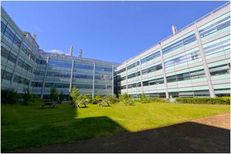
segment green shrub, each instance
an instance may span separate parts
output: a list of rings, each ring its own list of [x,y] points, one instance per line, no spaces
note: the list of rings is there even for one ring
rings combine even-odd
[[[126,105],[134,105],[134,99],[131,97],[132,96],[126,93],[125,93],[119,96],[119,98],[120,102],[124,103]]]
[[[138,100],[139,102],[144,103],[150,103],[152,100],[150,97],[145,95],[146,94],[141,94]]]
[[[114,104],[118,102],[119,101],[118,98],[117,98],[114,96],[104,96],[103,99],[103,101],[105,101],[109,103],[110,104]]]
[[[23,92],[22,99],[23,99],[22,102],[23,105],[27,105],[33,103],[34,103],[33,96],[30,92],[28,88],[26,89],[24,89],[24,94]]]
[[[184,103],[197,104],[230,104],[230,97],[218,97],[214,98],[176,98],[176,102],[180,103]]]
[[[166,99],[157,97],[152,97],[151,100],[151,102],[162,103],[168,103],[170,102]]]
[[[19,97],[19,96],[15,90],[13,89],[4,89],[6,90],[1,90],[1,103],[4,104],[13,104],[18,103]]]
[[[104,98],[104,96],[96,95],[98,96],[95,96],[92,100],[92,104],[97,104],[102,102]]]

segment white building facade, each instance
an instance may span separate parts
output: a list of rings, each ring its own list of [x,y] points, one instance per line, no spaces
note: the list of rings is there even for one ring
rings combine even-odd
[[[229,10],[230,4],[228,3],[196,21],[188,26],[177,32],[173,35],[161,41],[152,47],[137,56],[126,61],[116,68],[115,78],[116,82],[116,91],[120,94],[127,93],[136,97],[141,94],[145,94],[150,96],[170,98],[171,97],[208,97],[225,96],[230,95],[230,8]]]

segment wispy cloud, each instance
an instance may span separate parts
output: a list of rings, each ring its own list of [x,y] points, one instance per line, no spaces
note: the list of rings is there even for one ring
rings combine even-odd
[[[67,55],[69,54],[65,52],[57,49],[53,49],[51,50],[47,50],[47,52],[52,53],[63,54]]]

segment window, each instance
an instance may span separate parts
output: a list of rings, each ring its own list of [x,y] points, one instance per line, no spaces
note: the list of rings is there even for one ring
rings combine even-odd
[[[160,84],[163,84],[164,83],[164,79],[162,78],[157,78],[159,79],[155,79],[144,81],[143,82],[143,86],[155,85],[158,84],[156,85]]]
[[[144,63],[149,61],[155,58],[160,57],[160,51],[158,51],[154,53],[142,59],[141,58],[141,63]]]
[[[29,85],[29,82],[31,82],[27,79],[17,75],[15,75],[14,79],[14,83],[15,82],[20,84]]]
[[[106,72],[112,72],[112,68],[105,67],[97,66],[96,66],[95,70],[97,71]]]
[[[162,65],[160,64],[158,64],[158,65],[150,67],[146,69],[142,70],[142,74],[146,74],[149,73],[162,69]]]
[[[78,63],[74,64],[74,67],[77,69],[82,69],[93,70],[93,65],[81,64]]]
[[[21,43],[21,41],[16,35],[13,42],[15,44],[19,47],[20,47]]]
[[[209,69],[211,76],[221,75],[225,74],[229,74],[230,70],[230,64],[224,64],[226,65],[221,65],[213,67],[210,67]]]
[[[124,68],[120,70],[119,69],[118,74],[119,74],[127,70],[125,69],[127,68]]]
[[[50,66],[57,67],[70,68],[72,67],[72,65],[71,61],[63,61],[55,60],[51,59],[51,61],[50,59],[48,65]]]
[[[140,70],[139,72],[133,73],[129,75],[128,74],[128,79],[135,77],[140,75]]]
[[[31,85],[33,87],[42,87],[42,85],[43,87],[42,82],[32,82]]]
[[[195,41],[196,41],[196,37],[195,34],[191,34],[191,35],[184,38],[166,47],[162,49],[164,55],[165,54],[166,54],[181,47],[189,44]]]
[[[230,16],[226,17],[218,21],[213,24],[210,24],[212,25],[206,27],[203,29],[199,31],[201,38],[208,36],[218,31],[230,26]]]
[[[176,65],[184,63],[188,61],[190,61],[198,59],[199,57],[198,52],[200,51],[196,51],[182,56],[177,57],[173,59],[169,60],[164,63],[166,68]]]
[[[136,83],[130,84],[129,83],[128,88],[132,88],[139,87],[141,86],[141,82]]]
[[[8,60],[14,63],[16,63],[16,61],[17,57],[12,53],[10,51],[9,55]]]
[[[4,35],[13,42],[15,35],[9,28],[10,27],[6,27]]]
[[[4,57],[5,59],[9,59],[8,58],[10,51],[9,51],[5,48],[2,46],[1,47],[1,57]]]
[[[5,23],[1,21],[1,32],[4,34],[6,27],[7,27]]]
[[[139,65],[139,61],[136,62],[132,64],[127,67],[128,70],[133,68]]]
[[[9,82],[12,78],[12,73],[9,72],[5,70],[1,70],[1,78],[7,80],[9,80]]]
[[[81,74],[74,74],[73,77],[75,78],[88,79],[93,79],[93,75],[91,75],[83,74],[85,75]]]

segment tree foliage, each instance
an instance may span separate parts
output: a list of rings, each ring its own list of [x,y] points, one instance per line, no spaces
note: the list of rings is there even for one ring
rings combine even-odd
[[[132,96],[126,93],[125,93],[119,96],[120,103],[121,102],[122,102],[126,105],[134,105],[134,101],[132,97],[130,97]]]
[[[51,101],[57,101],[59,96],[58,92],[56,88],[57,87],[52,86],[54,87],[51,87],[50,92],[50,97]]]

